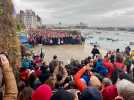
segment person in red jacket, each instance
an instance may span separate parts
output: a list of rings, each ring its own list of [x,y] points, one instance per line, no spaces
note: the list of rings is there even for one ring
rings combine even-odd
[[[87,89],[87,86],[84,81],[84,79],[82,82],[81,78],[84,73],[88,70],[91,70],[89,69],[90,67],[89,66],[85,66],[81,69],[80,70],[80,71],[76,73],[75,77],[74,75],[74,80],[76,85],[80,91],[83,91],[86,87]]]
[[[92,86],[97,88],[98,89],[102,88],[101,87],[101,83],[97,77],[92,74],[94,73],[91,73],[90,69],[91,71],[91,67],[88,65],[87,65],[85,66],[78,71],[74,76],[74,80],[75,84],[77,87],[81,92],[85,90],[88,86]]]
[[[127,69],[124,63],[124,60],[123,55],[119,54],[117,55],[116,56],[116,62],[114,64],[115,69],[120,69],[124,71],[125,73],[127,70]]]
[[[111,77],[113,72],[114,72],[114,68],[112,63],[110,61],[108,57],[109,56],[105,56],[105,57],[103,61],[103,65],[108,69],[108,73],[107,77],[111,78],[109,77]]]

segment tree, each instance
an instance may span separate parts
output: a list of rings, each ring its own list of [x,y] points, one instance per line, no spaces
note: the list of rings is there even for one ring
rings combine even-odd
[[[18,32],[23,31],[25,27],[24,23],[20,20],[20,16],[18,14],[15,19],[16,25],[16,31]]]
[[[0,2],[0,9],[1,9],[0,11],[2,12],[0,16],[0,52],[7,52],[8,54],[9,59],[10,63],[10,64],[13,68],[15,72],[16,70],[16,64],[20,64],[20,59],[21,55],[20,50],[20,45],[18,37],[16,33],[15,17],[13,15],[13,5],[12,0],[0,0],[1,4]]]
[[[24,25],[21,23],[16,23],[16,31],[19,32],[23,30],[24,29]]]

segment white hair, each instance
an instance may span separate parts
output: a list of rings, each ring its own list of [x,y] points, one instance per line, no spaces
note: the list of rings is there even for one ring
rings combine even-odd
[[[108,85],[112,85],[112,81],[108,78],[104,78],[102,81],[103,84],[107,86]]]
[[[124,79],[119,81],[118,80],[117,84],[116,84],[119,95],[121,96],[126,100],[134,100],[134,84],[131,82],[127,80]]]

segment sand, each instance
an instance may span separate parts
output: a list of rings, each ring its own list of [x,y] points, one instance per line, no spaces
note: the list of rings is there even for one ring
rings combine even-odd
[[[76,59],[80,61],[80,60],[84,59],[89,56],[92,49],[92,46],[85,44],[81,44],[83,45],[68,45],[52,46],[45,46],[39,45],[34,48],[34,52],[37,54],[38,52],[38,55],[42,47],[44,54],[45,52],[45,56],[44,60],[50,62],[52,60],[53,56],[53,55],[57,55],[59,60],[64,61],[65,64],[69,63],[70,59],[72,58]]]

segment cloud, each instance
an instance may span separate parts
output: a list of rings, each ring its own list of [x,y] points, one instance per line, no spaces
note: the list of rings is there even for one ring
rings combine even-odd
[[[107,17],[115,17],[119,16],[132,15],[134,14],[133,11],[134,13],[134,7],[130,7],[130,8],[119,9],[108,12],[107,12],[103,14],[102,15],[102,16]]]
[[[21,9],[25,10],[26,9],[31,9],[33,10],[42,17],[43,21],[43,23],[58,23],[60,20],[60,22],[70,24],[82,22],[88,23],[90,25],[97,25],[95,26],[104,25],[112,26],[117,25],[117,26],[126,25],[132,25],[132,20],[134,9],[134,0],[14,0],[17,10],[18,11]],[[113,23],[112,19],[116,21]]]

